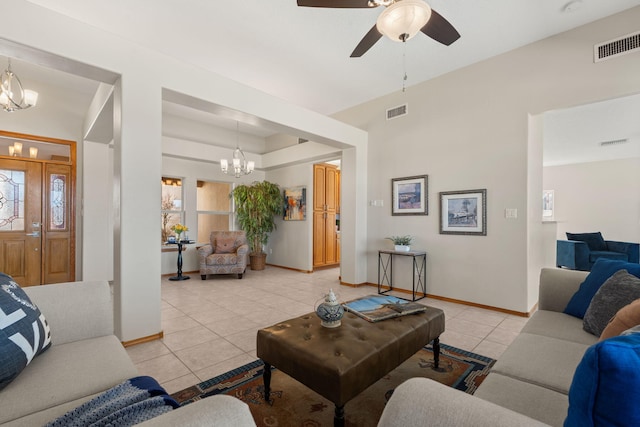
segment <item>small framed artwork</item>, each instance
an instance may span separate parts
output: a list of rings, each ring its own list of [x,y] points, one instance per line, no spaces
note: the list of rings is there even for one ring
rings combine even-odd
[[[486,228],[486,189],[475,190],[440,192],[440,234],[479,235],[485,236],[487,232]]]
[[[298,187],[290,187],[284,189],[284,206],[283,219],[286,221],[301,221],[306,219],[306,186],[300,186]]]
[[[543,193],[543,220],[549,221],[553,220],[554,214],[554,190],[544,190]]]
[[[428,215],[428,175],[416,176],[392,179],[392,215]]]

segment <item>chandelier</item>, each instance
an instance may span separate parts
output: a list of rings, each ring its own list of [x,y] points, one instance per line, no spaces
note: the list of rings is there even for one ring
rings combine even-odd
[[[229,175],[233,175],[237,178],[241,177],[241,176],[250,174],[254,171],[255,165],[255,161],[247,161],[244,153],[239,147],[239,123],[236,121],[236,148],[233,153],[233,158],[231,162],[231,168],[229,168],[230,164],[227,159],[221,159],[220,162],[222,172]]]
[[[17,75],[12,72],[11,67],[11,61],[9,58],[8,63],[8,67],[1,76],[0,97],[0,106],[4,111],[11,112],[18,110],[26,109],[37,104],[38,93],[32,90],[24,89],[20,80]]]

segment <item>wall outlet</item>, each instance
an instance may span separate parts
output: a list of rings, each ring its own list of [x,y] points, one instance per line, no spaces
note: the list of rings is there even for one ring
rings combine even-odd
[[[517,219],[517,208],[506,208],[505,211],[505,218],[510,219]]]
[[[272,248],[269,248],[269,254],[272,254],[273,250],[272,252]]]

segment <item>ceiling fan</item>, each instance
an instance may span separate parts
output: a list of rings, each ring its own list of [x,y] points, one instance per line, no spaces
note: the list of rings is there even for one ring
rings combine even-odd
[[[379,16],[376,23],[363,38],[350,55],[352,57],[360,57],[365,53],[384,35],[395,41],[407,41],[420,31],[435,40],[447,46],[456,41],[461,36],[458,32],[447,20],[434,10],[424,0],[297,0],[298,6],[328,8],[372,8],[384,5],[385,9]]]

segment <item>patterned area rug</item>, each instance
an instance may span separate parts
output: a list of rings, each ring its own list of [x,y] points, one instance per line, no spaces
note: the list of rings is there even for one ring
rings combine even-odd
[[[299,427],[328,426],[333,425],[334,404],[275,368],[272,372],[271,391],[272,406],[264,402],[263,395],[264,390],[262,376],[264,365],[258,360],[176,393],[171,396],[183,405],[217,394],[226,394],[237,397],[249,405],[256,423],[260,427],[279,427],[294,426]],[[433,368],[433,352],[429,344],[397,368],[350,401],[345,406],[346,426],[375,426],[387,402],[396,386],[412,377],[426,377],[471,394],[475,391],[489,372],[495,360],[453,347],[441,344],[440,366],[437,370]]]

